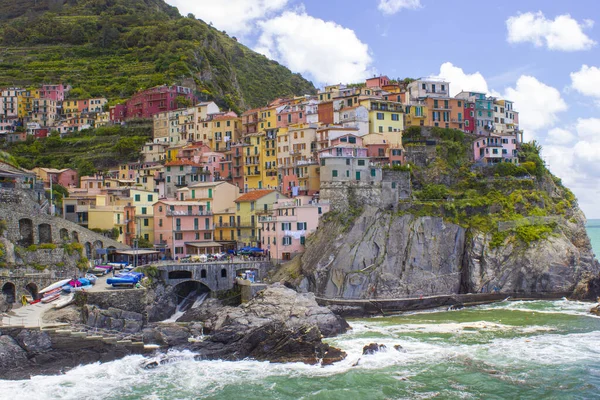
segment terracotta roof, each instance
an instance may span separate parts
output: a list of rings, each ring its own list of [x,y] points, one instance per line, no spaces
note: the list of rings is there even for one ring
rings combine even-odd
[[[249,192],[244,194],[236,199],[235,202],[255,201],[273,192],[275,192],[275,190],[271,189],[260,189],[258,190],[251,191]]]

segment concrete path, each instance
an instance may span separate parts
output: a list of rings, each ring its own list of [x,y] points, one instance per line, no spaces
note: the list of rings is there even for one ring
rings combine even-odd
[[[40,303],[32,305],[23,306],[1,315],[0,326],[10,326],[39,327],[46,325],[42,320],[42,314],[46,311],[54,307],[54,304],[61,299],[46,304]]]

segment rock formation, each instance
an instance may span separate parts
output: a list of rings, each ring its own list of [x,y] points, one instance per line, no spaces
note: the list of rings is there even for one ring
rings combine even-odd
[[[573,217],[556,227],[551,235],[544,239],[527,244],[511,241],[495,248],[491,243],[491,236],[447,222],[441,217],[416,217],[410,214],[400,215],[368,207],[348,227],[334,220],[324,224],[315,235],[302,258],[302,273],[304,281],[293,282],[299,287],[306,287],[320,297],[349,299],[392,298],[500,291],[507,293],[570,292],[586,274],[598,274],[600,266],[594,256],[585,230],[583,214],[577,209]]]

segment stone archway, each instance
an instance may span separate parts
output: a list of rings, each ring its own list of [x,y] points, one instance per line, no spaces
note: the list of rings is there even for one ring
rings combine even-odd
[[[168,274],[168,279],[191,279],[192,277],[192,273],[191,271],[183,270],[177,270],[175,271],[170,271]]]
[[[190,280],[178,284],[173,288],[173,292],[177,298],[178,305],[192,294],[199,296],[205,293],[210,293],[212,290],[205,284],[199,281]]]
[[[72,231],[71,236],[73,244],[74,243],[79,243],[79,236],[77,231]]]
[[[24,218],[19,220],[19,230],[20,236],[19,245],[23,247],[27,247],[34,244],[34,235],[32,219]]]
[[[99,257],[98,253],[97,251],[103,248],[103,242],[99,240],[97,240],[93,242],[92,247],[94,251],[94,256]]]
[[[38,226],[38,243],[41,244],[48,243],[52,243],[52,229],[50,225],[48,224],[44,223],[39,225]]]
[[[92,246],[90,242],[85,242],[84,247],[86,253],[86,257],[89,259],[93,258],[92,257]]]
[[[12,304],[16,302],[16,288],[13,282],[6,282],[2,287],[2,293],[5,299],[6,303]]]
[[[59,231],[60,240],[63,242],[67,243],[69,240],[69,233],[67,229],[63,228]]]
[[[33,299],[33,300],[37,300],[39,297],[38,287],[35,283],[31,282],[25,286],[25,288],[30,294]]]

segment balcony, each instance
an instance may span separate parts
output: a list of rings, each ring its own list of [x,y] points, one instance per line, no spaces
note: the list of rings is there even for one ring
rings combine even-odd
[[[299,155],[301,154],[301,150],[299,149],[293,149],[289,151],[289,154],[292,155]]]
[[[435,106],[431,107],[435,110],[452,110],[452,106],[446,106],[442,104],[438,104],[438,106],[433,105]]]
[[[255,221],[251,220],[248,220],[244,221],[238,221],[236,225],[237,228],[256,228],[257,226]]]
[[[458,119],[452,118],[451,121],[452,123],[456,123],[460,124],[464,123],[464,120],[462,119]]]
[[[245,174],[248,176],[260,176],[261,174],[260,170],[256,169],[254,170],[249,171]]]
[[[187,184],[185,180],[181,180],[181,181],[176,182],[173,184],[177,187],[183,187],[187,186]]]
[[[210,211],[197,211],[175,210],[167,210],[166,215],[169,216],[212,216],[214,212]]]

